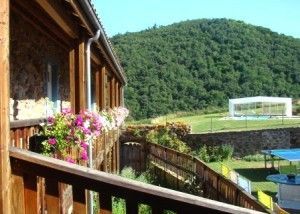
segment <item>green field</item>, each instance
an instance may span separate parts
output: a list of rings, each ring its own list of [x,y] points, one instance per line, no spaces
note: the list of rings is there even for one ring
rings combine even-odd
[[[193,134],[194,133],[216,132],[221,131],[235,131],[244,130],[265,129],[269,128],[290,127],[300,127],[300,118],[296,119],[290,119],[282,118],[262,120],[250,120],[246,119],[242,120],[233,120],[226,117],[228,113],[200,114],[195,113],[194,115],[174,114],[160,117],[150,120],[146,120],[143,122],[150,122],[154,124],[159,124],[169,122],[181,122],[186,123],[191,125]]]
[[[275,197],[277,190],[277,185],[272,182],[267,181],[266,178],[269,174],[275,174],[279,173],[275,170],[267,169],[264,168],[264,161],[252,161],[236,160],[232,160],[224,161],[223,163],[227,166],[234,170],[241,175],[251,181],[251,185],[252,193],[256,198],[257,194],[257,191],[260,190],[264,191],[267,194],[271,196],[275,199]],[[214,162],[212,163],[208,163],[209,166],[215,170],[219,172],[220,172],[221,167],[221,163],[219,162]]]

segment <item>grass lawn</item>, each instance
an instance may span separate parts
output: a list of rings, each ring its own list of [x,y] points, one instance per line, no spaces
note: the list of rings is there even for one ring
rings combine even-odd
[[[296,119],[285,119],[279,118],[280,119],[257,120],[236,120],[224,119],[227,113],[204,114],[186,115],[188,116],[174,114],[160,117],[152,120],[151,123],[157,124],[169,122],[183,122],[191,125],[193,134],[194,133],[214,132],[221,131],[231,131],[248,130],[272,128],[285,127],[300,127],[300,118]]]
[[[275,170],[267,169],[264,168],[264,161],[252,161],[250,162],[242,160],[236,160],[231,160],[225,161],[222,163],[234,170],[241,175],[251,181],[252,194],[256,197],[257,197],[257,191],[260,190],[264,191],[267,194],[271,196],[275,199],[275,196],[277,192],[277,186],[275,183],[267,181],[266,178],[269,174],[275,174],[279,173]],[[221,167],[220,162],[215,162],[211,163],[208,163],[209,166],[215,170],[219,172],[220,172]]]

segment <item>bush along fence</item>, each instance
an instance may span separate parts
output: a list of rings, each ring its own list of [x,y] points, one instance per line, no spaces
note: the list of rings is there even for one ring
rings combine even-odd
[[[144,161],[137,158],[142,157],[146,158],[146,161],[149,167],[153,167],[157,177],[169,187],[180,190],[187,190],[191,193],[208,198],[251,209],[264,212],[272,212],[262,204],[253,196],[233,182],[227,179],[209,167],[202,161],[194,157],[154,143],[144,143],[144,145],[132,144],[127,144],[131,147],[138,145],[138,149],[135,150],[131,149],[126,151],[135,151],[137,154],[131,154],[132,160],[127,162],[127,166],[136,165],[135,161]],[[128,156],[123,153],[123,160]],[[126,148],[126,145],[122,144],[122,149]]]

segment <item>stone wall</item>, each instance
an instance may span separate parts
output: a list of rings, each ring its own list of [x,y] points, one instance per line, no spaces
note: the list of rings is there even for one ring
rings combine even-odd
[[[225,144],[229,144],[234,146],[234,156],[241,157],[247,155],[253,154],[260,153],[261,150],[266,149],[295,148],[300,147],[300,128],[283,128],[279,129],[258,130],[250,131],[228,132],[217,133],[195,134],[188,134],[183,140],[194,150],[204,145],[212,146]]]
[[[59,68],[59,95],[62,102],[62,107],[67,107],[70,105],[69,100],[68,52],[62,49],[59,44],[50,39],[21,17],[13,12],[11,13],[11,27],[10,32],[11,36],[10,45],[10,54],[11,62],[10,66],[11,70],[10,77],[11,90],[10,95],[10,120],[34,119],[33,118],[45,117],[47,113],[46,110],[47,103],[45,98],[47,97],[46,78],[46,69],[47,64],[50,60],[58,64]]]

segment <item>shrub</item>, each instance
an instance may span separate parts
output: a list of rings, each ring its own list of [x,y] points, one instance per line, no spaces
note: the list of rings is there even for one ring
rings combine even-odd
[[[234,150],[234,147],[232,145],[226,144],[222,144],[224,145],[221,145],[220,149],[221,149],[220,153],[222,157],[222,160],[228,160],[232,158]]]
[[[233,146],[232,146],[228,144],[223,144],[225,145],[217,146],[208,146],[204,145],[194,152],[194,155],[205,162],[216,162],[231,159],[233,154],[234,149]]]
[[[190,147],[187,146],[184,142],[179,139],[175,133],[171,132],[172,131],[168,128],[166,127],[155,130],[153,130],[149,131],[146,135],[146,140],[149,142],[154,143],[165,146],[169,148],[174,149],[180,152],[187,153],[191,152],[190,151]]]
[[[195,151],[197,152],[194,152],[194,156],[195,156],[204,161],[205,162],[210,162],[210,158],[208,154],[207,147],[205,144],[204,146],[200,147],[201,148]]]
[[[260,154],[257,154],[253,155],[248,155],[243,157],[242,160],[249,161],[247,162],[256,161],[264,161],[264,155]]]

